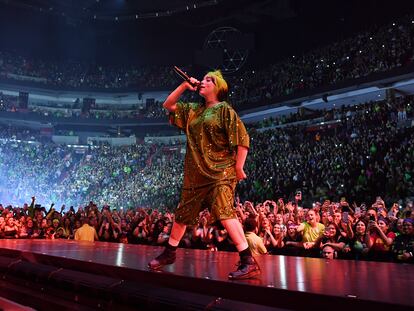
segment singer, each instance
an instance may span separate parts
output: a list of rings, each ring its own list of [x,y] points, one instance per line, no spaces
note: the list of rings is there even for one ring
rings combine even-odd
[[[187,79],[169,95],[163,105],[170,113],[170,123],[185,131],[187,138],[186,153],[184,167],[184,178],[180,202],[176,211],[176,215],[169,241],[163,252],[148,264],[150,269],[156,270],[175,262],[177,247],[188,225],[198,224],[200,212],[207,208],[210,212],[210,223],[220,221],[227,231],[239,252],[240,260],[237,270],[229,273],[228,278],[233,280],[253,278],[260,274],[260,269],[249,249],[242,227],[235,214],[234,203],[235,188],[238,181],[245,179],[246,175],[243,168],[247,156],[249,145],[249,137],[244,125],[233,108],[227,103],[228,86],[220,71],[213,71],[206,74],[201,82],[192,77]],[[176,103],[185,90],[197,91],[202,98],[202,103]]]

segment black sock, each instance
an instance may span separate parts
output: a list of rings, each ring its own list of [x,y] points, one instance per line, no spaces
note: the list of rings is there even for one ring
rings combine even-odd
[[[251,256],[252,256],[251,250],[248,247],[242,251],[239,252],[239,255],[241,259],[244,258]]]
[[[172,251],[176,251],[176,250],[178,246],[173,246],[168,243],[167,242],[166,249]]]

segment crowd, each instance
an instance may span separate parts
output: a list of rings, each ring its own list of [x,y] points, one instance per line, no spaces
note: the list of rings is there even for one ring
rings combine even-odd
[[[28,143],[2,139],[0,146],[0,168],[3,178],[0,182],[0,195],[2,202],[22,202],[22,198],[26,197],[32,193],[37,193],[40,200],[44,201],[63,202],[77,206],[91,197],[99,203],[113,203],[118,207],[130,206],[136,204],[147,205],[151,202],[158,203],[162,197],[155,198],[157,189],[150,172],[146,165],[155,146],[147,145],[137,145],[130,147],[111,148],[104,145],[95,149],[91,148],[87,151],[65,146],[57,146],[53,144]]]
[[[294,56],[260,70],[247,71],[231,83],[234,89],[233,99],[235,103],[240,104],[245,102],[266,101],[283,96],[328,85],[334,85],[343,81],[368,76],[374,73],[383,72],[413,63],[414,20],[410,15],[403,19],[381,27],[376,27],[352,37],[301,55]]]
[[[413,261],[414,129],[401,122],[413,117],[414,98],[407,96],[327,111],[300,112],[287,116],[266,120],[248,127],[251,145],[245,169],[249,179],[239,184],[237,190],[239,201],[234,205],[249,237],[260,236],[263,245],[251,246],[253,252],[317,257],[332,256],[339,258],[409,262]],[[87,223],[95,228],[99,241],[164,245],[168,239],[182,181],[184,145],[139,144],[127,147],[102,146],[85,150],[45,143],[29,131],[18,131],[5,127],[0,129],[0,203],[0,238],[21,238],[74,239],[78,228]],[[250,71],[232,79],[232,101],[236,103],[265,101],[304,90],[357,78],[411,64],[413,59],[414,22],[408,17],[399,21],[267,67],[262,70]],[[10,79],[30,79],[47,85],[78,88],[123,89],[131,87],[152,89],[171,88],[179,82],[170,68],[147,68],[132,66],[103,66],[71,62],[59,63],[28,59],[2,50],[0,54],[0,77]],[[209,213],[204,211],[197,226],[188,229],[181,246],[214,250],[235,250],[224,228],[216,224],[208,225]],[[154,118],[165,117],[165,112],[158,102],[143,110],[131,112],[93,109],[83,116],[95,118],[139,117]],[[316,118],[341,121],[330,127],[289,123]],[[1,95],[0,110],[17,111],[17,97]],[[63,117],[79,116],[71,110],[66,114],[56,111],[47,114]],[[36,202],[54,202],[49,210]],[[43,114],[45,110],[38,107],[31,110]],[[23,203],[34,194],[31,204]],[[63,207],[56,211],[55,205]]]
[[[176,80],[176,76],[170,67],[162,66],[141,66],[130,64],[118,65],[114,64],[110,65],[100,65],[95,63],[74,61],[67,61],[61,62],[50,60],[32,59],[28,57],[24,57],[14,52],[4,50],[0,52],[0,77],[4,79],[15,80],[23,80],[44,85],[75,89],[119,89],[123,90],[128,89],[163,89],[171,87]]]
[[[250,152],[251,160],[247,162],[250,178],[239,187],[244,199],[255,200],[266,200],[266,195],[271,197],[294,193],[295,189],[302,189],[308,198],[317,199],[325,197],[345,195],[359,201],[372,200],[375,193],[387,194],[387,200],[391,201],[413,195],[414,191],[412,171],[414,163],[412,159],[414,139],[413,128],[401,126],[400,111],[413,118],[413,100],[410,96],[392,101],[369,103],[346,109],[335,110],[330,113],[335,116],[342,122],[336,123],[336,127],[322,129],[304,126],[295,126],[277,127],[262,131],[251,129],[250,134],[253,142]]]
[[[350,205],[343,197],[338,203],[328,200],[314,202],[313,207],[307,208],[301,206],[302,193],[298,192],[292,201],[284,201],[281,197],[277,202],[269,200],[255,204],[249,201],[235,203],[239,221],[243,224],[249,246],[255,255],[285,255],[363,260],[387,261],[409,263],[414,263],[414,217],[412,200],[403,207],[395,203],[387,207],[381,197],[377,197],[373,204]],[[106,204],[99,208],[93,201],[77,210],[63,206],[59,209],[52,205],[48,208],[36,203],[36,198],[32,197],[31,204],[25,204],[21,207],[0,206],[0,238],[11,239],[15,238],[26,239],[83,239],[80,228],[86,226],[89,232],[94,232],[95,240],[110,242],[158,245],[166,245],[174,218],[174,213],[157,209],[135,208],[124,210],[112,210]],[[210,213],[206,210],[200,213],[199,222],[196,226],[189,226],[179,247],[203,249],[213,251],[235,251],[235,248],[225,229],[217,223],[209,224]]]
[[[276,98],[323,86],[334,85],[346,80],[350,80],[412,64],[413,58],[414,19],[411,15],[387,25],[375,27],[365,32],[300,55],[293,56],[278,63],[272,64],[263,69],[249,70],[227,78],[232,86],[231,102],[236,105],[241,105],[246,102],[268,102]],[[91,63],[42,61],[38,59],[29,59],[10,52],[0,51],[0,76],[4,79],[21,79],[30,80],[50,86],[68,87],[78,89],[124,89],[143,90],[147,89],[156,90],[170,89],[177,85],[179,80],[170,67],[161,66],[111,65],[105,66]],[[154,112],[148,111],[146,117],[156,117],[160,116],[159,106],[153,105]],[[186,70],[191,73],[191,66],[187,66]]]
[[[412,107],[414,103],[410,96],[397,99],[337,109],[329,112],[330,117],[339,120],[332,128],[310,125],[291,125],[277,126],[282,122],[286,122],[286,118],[275,119],[265,124],[266,128],[248,127],[252,143],[246,165],[248,179],[239,185],[239,194],[242,200],[261,201],[271,198],[284,197],[288,200],[300,188],[305,197],[310,200],[304,203],[309,206],[312,201],[337,198],[342,195],[359,202],[373,200],[375,194],[381,194],[387,203],[410,197],[414,194],[413,177],[413,128],[398,125],[401,114],[410,119],[413,115]],[[25,131],[14,131],[6,127],[0,130],[0,172],[2,176],[0,183],[0,202],[22,204],[27,197],[35,193],[43,203],[51,200],[56,203],[78,206],[92,200],[99,205],[107,204],[115,208],[125,208],[137,206],[172,209],[176,205],[182,180],[183,150],[185,146],[179,143],[172,146],[142,143],[131,146],[115,147],[103,146],[81,150],[71,147],[35,141],[38,135]]]
[[[344,107],[327,112],[331,118],[340,120],[336,127],[330,128],[285,124],[287,119],[275,119],[260,126],[255,125],[248,128],[252,143],[245,169],[249,178],[238,185],[237,195],[243,203],[235,202],[239,217],[250,237],[258,234],[264,244],[253,251],[257,253],[286,254],[317,257],[334,255],[344,258],[412,262],[413,232],[413,171],[414,141],[413,128],[400,125],[402,120],[413,118],[413,97],[401,97],[363,105]],[[182,177],[183,145],[138,144],[126,147],[103,146],[80,151],[75,148],[37,142],[28,130],[15,135],[9,127],[0,130],[0,199],[4,206],[0,206],[0,236],[7,238],[74,238],[76,229],[86,222],[95,228],[98,239],[105,241],[161,245],[167,241],[174,217],[172,211],[177,203]],[[235,250],[225,230],[217,225],[208,225],[208,210],[200,215],[200,225],[188,229],[181,246],[217,250]],[[53,202],[62,206],[61,210],[47,209],[33,200],[32,204],[23,204],[35,192],[38,202]],[[31,143],[15,140],[19,138],[32,139]]]
[[[42,103],[32,103],[28,105],[27,109],[24,109],[24,117],[29,112],[35,113],[41,116],[59,118],[79,118],[102,119],[161,119],[166,117],[166,111],[162,108],[162,104],[158,101],[154,101],[154,103],[143,105],[136,104],[127,106],[121,105],[96,105],[87,110],[87,111],[82,108],[82,103],[79,101],[71,104],[65,104],[50,102],[46,104]],[[23,110],[19,107],[18,96],[6,95],[0,93],[0,111],[4,111],[17,113]]]

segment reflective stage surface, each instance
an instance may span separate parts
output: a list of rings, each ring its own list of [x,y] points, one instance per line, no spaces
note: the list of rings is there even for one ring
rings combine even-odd
[[[0,254],[11,255],[33,263],[50,264],[65,268],[75,267],[79,270],[149,283],[190,292],[206,293],[223,297],[267,305],[275,305],[286,308],[298,309],[307,304],[325,300],[327,305],[333,302],[342,303],[348,307],[356,303],[365,306],[372,303],[377,306],[381,304],[405,307],[414,307],[414,265],[357,261],[335,260],[282,256],[268,256],[256,257],[263,273],[258,279],[239,281],[231,281],[227,279],[228,272],[235,269],[238,258],[238,253],[220,252],[213,252],[201,250],[177,249],[177,263],[167,267],[161,272],[152,272],[147,270],[147,263],[161,252],[162,248],[149,246],[99,242],[92,243],[63,240],[0,240]]]

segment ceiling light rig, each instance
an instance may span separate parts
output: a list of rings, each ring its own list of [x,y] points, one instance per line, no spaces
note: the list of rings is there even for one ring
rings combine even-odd
[[[132,12],[128,14],[120,15],[118,13],[118,19],[115,21],[122,21],[141,20],[153,18],[166,17],[170,16],[184,12],[193,10],[197,10],[203,8],[217,5],[221,0],[208,0],[197,3],[193,3],[178,7],[166,10],[164,11],[160,10],[149,12]],[[92,15],[94,20],[107,21],[114,21],[115,17],[113,13],[107,12],[96,12]]]
[[[42,5],[42,2],[32,2],[24,0],[18,0],[14,1],[6,0],[0,0],[0,3],[3,3],[25,9],[32,10],[45,14],[54,15],[56,16],[70,18],[74,20],[81,21],[93,20],[94,21],[109,21],[116,22],[136,20],[135,21],[146,19],[165,17],[171,16],[185,12],[196,10],[217,5],[225,0],[209,0],[193,2],[190,1],[180,6],[163,10],[160,8],[154,8],[154,11],[140,12],[131,10],[128,12],[112,11],[107,11],[99,10],[98,6],[103,2],[99,0],[91,1],[88,3],[90,4],[83,7],[61,6],[58,5],[52,6],[46,4]]]
[[[187,5],[180,7],[163,11],[158,10],[153,12],[138,13],[134,12],[133,14],[127,14],[119,17],[119,21],[123,21],[136,20],[154,18],[170,16],[180,13],[196,9],[217,5],[220,0],[207,0],[197,4],[193,3],[192,5]],[[108,14],[96,14],[96,20],[113,20],[113,17]]]

